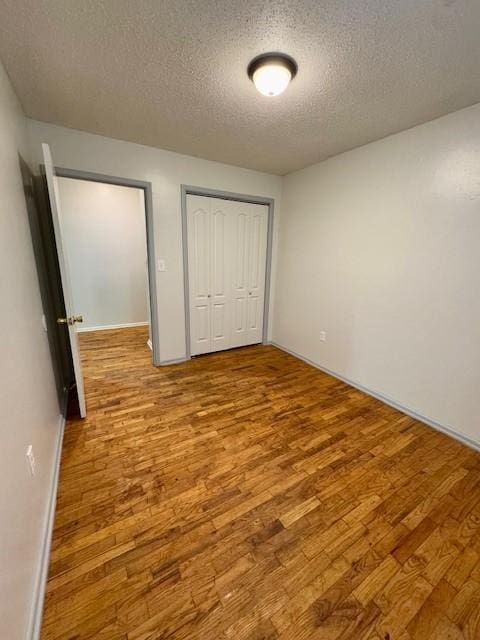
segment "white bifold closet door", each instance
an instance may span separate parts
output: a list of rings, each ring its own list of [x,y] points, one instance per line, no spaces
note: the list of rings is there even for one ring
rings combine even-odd
[[[201,196],[187,195],[187,223],[191,354],[196,355],[262,342],[264,310],[268,217],[268,206]]]

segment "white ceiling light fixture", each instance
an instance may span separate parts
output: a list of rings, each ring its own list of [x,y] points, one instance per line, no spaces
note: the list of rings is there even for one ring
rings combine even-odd
[[[297,73],[298,67],[294,59],[285,54],[279,53],[267,53],[258,56],[251,61],[247,70],[248,75],[253,82],[258,91],[264,95],[270,97],[276,96],[284,92],[291,81]]]

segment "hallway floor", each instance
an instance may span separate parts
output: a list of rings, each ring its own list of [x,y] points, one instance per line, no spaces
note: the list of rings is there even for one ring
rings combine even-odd
[[[43,640],[166,640],[311,640],[428,640],[480,638],[480,454],[271,346],[258,346],[199,357],[187,363],[154,369],[146,342],[148,335],[144,327],[80,334],[89,417],[67,423],[42,634]]]

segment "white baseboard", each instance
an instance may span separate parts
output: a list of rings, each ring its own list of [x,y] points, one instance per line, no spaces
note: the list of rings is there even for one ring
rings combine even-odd
[[[137,323],[130,323],[110,325],[94,326],[89,326],[77,327],[76,331],[79,333],[88,332],[103,330],[107,330],[127,328],[133,327],[148,326],[150,322],[139,322]]]
[[[152,339],[151,341],[150,337],[147,342],[147,345],[152,352],[153,350]]]
[[[183,363],[191,359],[189,358],[184,357],[184,358],[175,359],[163,361],[160,361],[159,365],[162,366],[168,366],[170,365]]]
[[[55,515],[57,493],[59,478],[62,448],[66,418],[62,415],[60,415],[54,463],[49,493],[49,499],[43,529],[43,540],[39,566],[34,589],[30,619],[28,630],[26,637],[29,640],[39,640],[40,636],[45,595],[48,574],[51,544]]]
[[[440,432],[451,437],[465,445],[477,451],[480,451],[480,443],[474,440],[468,436],[455,430],[451,427],[442,424],[433,419],[418,413],[414,410],[404,406],[379,392],[374,391],[365,387],[359,383],[351,380],[293,351],[272,340],[270,344],[318,369],[327,374],[367,394],[409,416],[422,422]]]

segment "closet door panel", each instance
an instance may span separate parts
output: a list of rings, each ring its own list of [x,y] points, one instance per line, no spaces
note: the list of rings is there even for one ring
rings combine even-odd
[[[251,296],[248,301],[248,326],[249,338],[252,331],[257,331],[259,328],[258,324],[259,322],[259,313],[258,304],[259,302],[258,297]]]
[[[253,344],[262,342],[265,293],[266,254],[267,244],[268,214],[268,207],[263,205],[249,205],[250,209],[248,241],[248,279],[247,316],[248,320],[246,344]]]
[[[211,266],[210,262],[211,224],[211,203],[209,198],[198,196],[187,196],[187,224],[189,280],[190,326],[190,346],[192,355],[196,355],[210,352],[212,347],[211,332],[210,276]]]
[[[231,330],[228,309],[228,284],[230,276],[229,253],[227,244],[228,238],[228,208],[229,202],[218,199],[212,199],[211,222],[211,260],[210,264],[211,272],[211,284],[212,324],[211,328],[212,346],[212,352],[230,348],[231,344],[230,339]]]
[[[198,353],[203,353],[203,344],[206,348],[210,343],[210,310],[208,304],[198,304],[195,308],[195,340],[198,346]],[[208,346],[208,352],[210,349]]]
[[[231,234],[230,253],[230,259],[232,267],[231,309],[232,335],[232,347],[244,346],[247,342],[247,307],[248,285],[248,244],[250,217],[249,205],[239,202],[231,202],[229,230]]]

